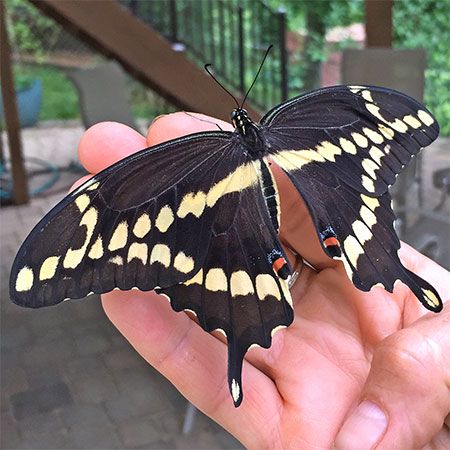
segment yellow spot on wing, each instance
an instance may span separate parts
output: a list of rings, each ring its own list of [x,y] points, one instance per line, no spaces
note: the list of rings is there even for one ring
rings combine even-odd
[[[147,263],[148,253],[148,248],[147,244],[143,243],[139,243],[133,242],[130,246],[128,251],[127,262],[129,262],[135,258],[141,260],[142,264],[146,264]]]
[[[370,91],[368,90],[363,90],[361,93],[362,96],[366,101],[373,102],[373,99]]]
[[[413,128],[416,129],[421,127],[421,122],[413,116],[411,115],[406,115],[403,119],[403,121]]]
[[[157,227],[160,232],[166,232],[174,221],[174,215],[169,205],[164,205],[161,209],[159,213],[155,222],[156,227]]]
[[[368,145],[368,139],[363,135],[359,133],[355,132],[354,131],[351,135],[357,145],[360,147],[366,148]]]
[[[208,207],[212,208],[221,197],[227,194],[241,191],[256,184],[259,180],[257,171],[252,163],[248,163],[239,167],[234,171],[211,187],[206,196],[206,203]]]
[[[366,224],[358,220],[352,224],[352,228],[356,237],[361,244],[363,244],[367,241],[371,239],[373,235],[369,228],[366,225]]]
[[[349,140],[345,138],[340,138],[339,142],[344,151],[350,154],[356,155],[355,154],[357,153],[357,149],[355,145]]]
[[[56,271],[60,257],[61,256],[53,256],[46,258],[46,259],[41,266],[39,276],[40,281],[47,280],[53,278],[56,272]]]
[[[316,148],[316,149],[321,156],[330,161],[334,162],[335,160],[335,156],[338,155],[342,154],[342,149],[337,146],[327,141],[322,141]]]
[[[122,266],[123,264],[123,258],[121,256],[117,255],[109,259],[109,262],[117,265]]]
[[[369,111],[372,114],[377,118],[391,127],[397,131],[401,133],[405,133],[408,129],[408,126],[404,122],[397,118],[392,122],[389,121],[382,116],[380,112],[380,108],[377,106],[371,103],[366,103],[366,107]]]
[[[126,244],[128,239],[128,225],[126,221],[121,221],[117,226],[112,236],[108,246],[108,250],[113,251],[123,248]]]
[[[371,178],[375,180],[377,178],[375,172],[377,170],[380,168],[372,159],[366,158],[362,160],[362,166],[366,173],[368,173]]]
[[[381,160],[385,155],[378,147],[374,146],[373,145],[369,151],[369,153],[370,157],[379,165],[381,164]]]
[[[33,272],[31,268],[27,266],[24,266],[18,273],[16,281],[15,288],[17,292],[23,292],[28,291],[32,288],[33,284],[34,277]]]
[[[370,228],[372,228],[375,223],[376,225],[377,220],[375,214],[365,205],[363,205],[360,210],[360,215],[365,224]]]
[[[362,131],[370,140],[376,144],[381,144],[384,140],[383,136],[375,131],[366,127],[364,127]]]
[[[234,401],[237,402],[240,396],[240,387],[236,380],[234,379],[232,379],[231,387],[231,391],[232,395]]]
[[[440,302],[437,296],[430,290],[426,289],[422,289],[423,292],[427,300],[427,304],[428,303],[433,307],[438,307],[440,304]]]
[[[145,237],[147,235],[151,228],[151,223],[149,215],[147,213],[143,213],[137,220],[133,228],[133,233],[136,237],[141,238]]]
[[[157,262],[161,263],[161,264],[167,268],[170,264],[171,258],[170,249],[167,245],[163,244],[156,244],[153,248],[151,253],[150,260],[150,264]]]
[[[391,140],[394,138],[395,134],[395,132],[390,128],[382,124],[379,124],[378,127],[379,131],[383,134],[384,137]]]
[[[241,295],[242,296],[255,293],[254,289],[253,284],[248,273],[242,270],[240,270],[232,273],[230,281],[230,287],[231,295],[234,297]]]
[[[358,257],[364,253],[364,251],[362,247],[358,241],[354,236],[350,235],[345,239],[344,244],[344,249],[347,256],[352,266],[356,268]]]
[[[380,204],[379,205],[379,200],[376,198],[367,196],[363,194],[361,194],[361,198],[366,205],[370,208],[370,210],[374,211]]]
[[[182,252],[179,252],[176,256],[174,260],[174,267],[179,271],[184,273],[188,273],[192,271],[194,268],[194,261],[192,257],[186,255]]]
[[[315,150],[283,150],[272,156],[273,159],[276,163],[278,165],[288,172],[300,169],[301,167],[314,161],[320,162],[324,162],[325,158]]]
[[[181,218],[185,218],[190,213],[199,218],[206,206],[206,195],[203,191],[199,191],[196,193],[192,192],[185,195],[182,200],[178,208],[177,216]]]
[[[86,226],[86,237],[84,242],[81,248],[77,249],[69,248],[64,258],[63,263],[64,268],[76,268],[82,261],[87,249],[89,243],[91,239],[97,222],[98,216],[97,210],[93,206],[84,213],[84,214],[80,222],[79,226]]]
[[[75,199],[75,203],[80,211],[82,213],[83,213],[90,203],[90,199],[88,195],[87,194],[83,194],[81,195]]]
[[[103,250],[103,245],[101,236],[98,236],[94,244],[92,245],[90,250],[88,254],[88,257],[92,259],[100,259],[103,255],[104,251]]]
[[[425,111],[421,110],[419,110],[417,114],[419,119],[427,126],[429,126],[433,124],[434,122],[434,120],[432,116]]]
[[[228,289],[228,283],[227,278],[224,271],[220,268],[213,268],[208,271],[205,281],[205,286],[207,290],[214,291],[222,291],[226,292]]]
[[[375,190],[374,181],[365,175],[362,175],[362,184],[365,189],[370,192],[375,192]]]
[[[268,274],[258,274],[255,281],[256,287],[256,291],[257,295],[260,300],[264,300],[266,297],[271,296],[275,297],[277,300],[281,300],[281,294],[277,284],[273,276]]]

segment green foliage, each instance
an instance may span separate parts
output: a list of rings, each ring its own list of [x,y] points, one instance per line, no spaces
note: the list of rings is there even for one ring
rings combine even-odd
[[[425,87],[425,103],[436,117],[441,127],[441,135],[450,136],[450,3],[446,0],[416,0],[400,1],[394,2],[394,12],[393,16],[395,37],[395,46],[405,48],[425,48],[428,56],[428,68],[425,75],[426,82]]]
[[[44,44],[41,38],[45,37],[48,41],[57,31],[53,21],[44,15],[30,3],[24,0],[6,0],[6,5],[8,30],[13,50],[32,55],[37,59],[42,59],[45,50]]]

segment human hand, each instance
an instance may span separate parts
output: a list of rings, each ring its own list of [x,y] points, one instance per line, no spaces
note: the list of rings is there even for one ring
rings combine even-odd
[[[253,348],[247,354],[243,369],[244,401],[236,410],[229,395],[226,372],[227,350],[222,338],[205,332],[185,314],[173,312],[166,300],[153,292],[114,291],[102,296],[104,309],[111,320],[142,356],[172,382],[186,398],[229,431],[248,448],[327,448],[366,449],[376,446],[387,449],[433,447],[450,449],[450,307],[448,301],[440,314],[427,313],[406,286],[398,284],[393,295],[378,287],[367,293],[357,290],[348,279],[340,263],[329,259],[323,252],[304,204],[297,192],[282,173],[275,166],[282,204],[282,224],[280,237],[292,262],[295,258],[291,248],[321,270],[316,272],[305,266],[299,268],[300,275],[292,289],[296,318],[290,328],[276,332],[271,349]],[[90,173],[96,173],[116,161],[143,148],[189,133],[217,129],[216,122],[224,129],[230,129],[230,125],[214,119],[206,123],[182,112],[162,117],[151,125],[146,138],[122,124],[104,122],[89,129],[79,143],[80,160]],[[406,266],[435,286],[445,300],[450,298],[449,273],[404,244],[399,255]]]

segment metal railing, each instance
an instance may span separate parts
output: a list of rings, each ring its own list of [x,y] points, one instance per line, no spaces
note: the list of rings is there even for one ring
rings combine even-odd
[[[248,100],[256,107],[264,110],[287,98],[288,90],[286,41],[286,15],[282,10],[274,11],[259,0],[154,0],[150,1],[130,0],[121,0],[121,4],[130,10],[132,14],[151,26],[172,43],[174,49],[186,52],[190,58],[200,65],[211,63],[216,74],[231,90],[244,94],[256,74],[265,52],[271,43],[274,47],[257,82]]]

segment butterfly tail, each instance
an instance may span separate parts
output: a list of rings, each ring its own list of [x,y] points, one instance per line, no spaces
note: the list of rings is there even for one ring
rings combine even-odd
[[[236,342],[230,341],[228,344],[228,380],[229,388],[235,407],[239,407],[243,399],[242,380],[242,371],[243,361],[245,354],[246,350],[242,349]]]
[[[424,307],[433,312],[439,312],[443,309],[443,304],[441,299],[434,287],[414,273],[405,268],[404,269],[404,275],[401,280],[410,288],[418,299],[423,305]]]

